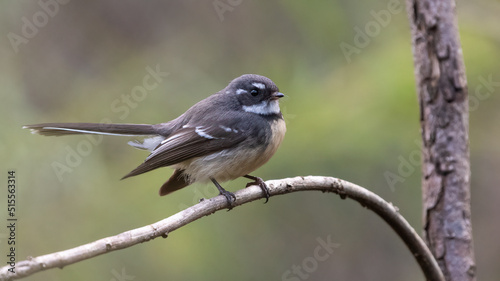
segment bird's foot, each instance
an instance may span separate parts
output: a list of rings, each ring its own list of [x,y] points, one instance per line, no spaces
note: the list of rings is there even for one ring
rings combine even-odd
[[[236,195],[235,197],[234,193],[224,190],[222,191],[220,191],[220,195],[223,195],[226,199],[229,204],[229,210],[231,210],[234,206],[234,204],[236,200]]]
[[[246,178],[253,180],[253,182],[251,182],[247,183],[246,187],[248,187],[254,185],[258,185],[261,189],[266,199],[265,203],[267,203],[269,199],[270,195],[270,191],[266,184],[263,180],[262,178],[256,177],[249,175],[245,175]]]
[[[219,194],[224,196],[226,199],[229,205],[228,209],[230,210],[235,206],[234,204],[236,200],[236,196],[231,192],[227,191],[213,178],[211,178],[211,180],[217,188],[219,190]]]

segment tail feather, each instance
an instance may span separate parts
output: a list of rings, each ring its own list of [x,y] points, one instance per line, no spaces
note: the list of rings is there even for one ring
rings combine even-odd
[[[178,169],[176,169],[168,181],[163,184],[159,191],[160,196],[163,196],[168,194],[185,187],[191,184],[188,179],[186,174],[184,174],[184,170]]]
[[[118,124],[96,123],[43,123],[41,124],[27,125],[22,128],[30,129],[32,133],[48,136],[57,136],[77,134],[93,134],[116,135],[124,136],[147,135],[153,135],[158,134],[157,130],[154,125],[144,124]]]

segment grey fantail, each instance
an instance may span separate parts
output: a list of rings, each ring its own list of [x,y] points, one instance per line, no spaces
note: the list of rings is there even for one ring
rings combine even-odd
[[[157,168],[169,166],[175,169],[174,173],[162,186],[159,192],[162,196],[187,186],[195,182],[213,182],[221,194],[225,196],[231,208],[236,198],[233,193],[227,191],[218,183],[243,177],[254,180],[249,184],[258,184],[266,195],[266,203],[269,196],[269,190],[262,179],[248,175],[267,162],[277,150],[285,135],[286,127],[279,105],[279,98],[284,96],[272,80],[263,76],[252,74],[245,74],[231,81],[227,87],[192,106],[183,114],[171,121],[154,125],[144,124],[61,123],[47,123],[23,126],[37,134],[49,136],[58,136],[76,134],[94,134],[135,136],[142,135],[147,137],[141,141],[129,141],[130,146],[151,151],[143,163],[123,177],[123,179],[150,171]]]

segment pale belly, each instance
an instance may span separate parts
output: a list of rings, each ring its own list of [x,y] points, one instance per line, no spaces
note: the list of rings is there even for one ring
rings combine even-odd
[[[196,182],[209,182],[211,178],[215,178],[217,181],[222,182],[235,179],[248,174],[254,171],[268,161],[274,154],[277,150],[283,139],[286,131],[285,122],[279,119],[272,127],[274,137],[270,140],[269,144],[261,149],[250,149],[246,148],[234,149],[228,149],[205,156],[192,159],[183,163],[179,163],[175,168],[185,169],[185,174],[189,175],[189,180],[191,183]]]

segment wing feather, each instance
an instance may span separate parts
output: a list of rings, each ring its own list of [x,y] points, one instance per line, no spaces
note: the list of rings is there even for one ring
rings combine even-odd
[[[162,167],[174,165],[195,157],[200,157],[232,147],[239,143],[245,139],[244,131],[240,130],[235,130],[222,126],[208,125],[210,126],[185,126],[175,132],[161,143],[146,159],[143,163],[122,178],[122,179],[137,175]]]

